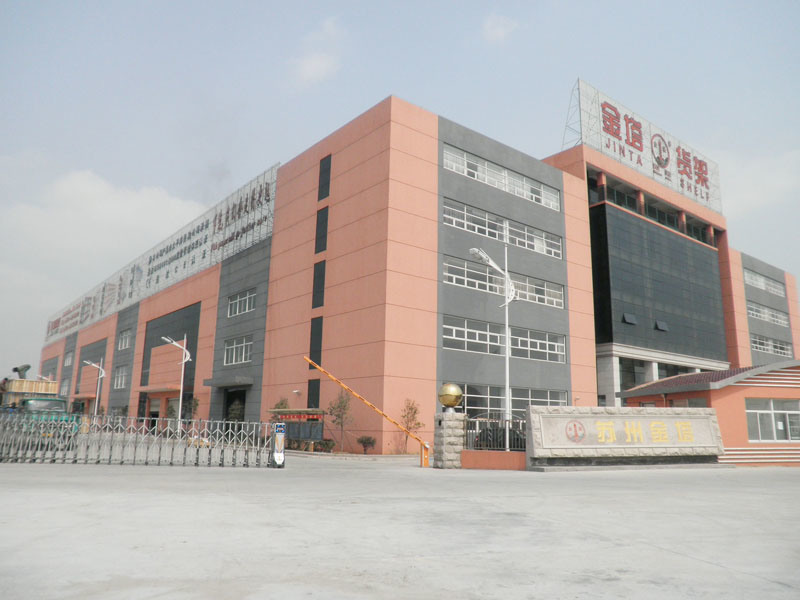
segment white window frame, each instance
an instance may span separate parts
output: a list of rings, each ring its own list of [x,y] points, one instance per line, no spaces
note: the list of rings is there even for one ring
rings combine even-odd
[[[228,309],[227,316],[229,318],[253,311],[255,308],[256,288],[252,288],[235,294],[228,297]]]
[[[68,367],[72,366],[73,362],[73,352],[66,352],[64,356],[64,360],[63,365],[64,367]]]
[[[773,323],[785,327],[789,327],[789,315],[783,312],[754,302],[748,301],[747,304],[747,308],[748,316],[757,319]]]
[[[251,362],[253,341],[252,340],[252,334],[238,337],[225,340],[224,357],[224,365],[226,366],[246,363]]]
[[[113,388],[114,390],[125,389],[127,386],[127,379],[128,371],[127,366],[123,365],[115,367],[114,371]]]
[[[487,265],[476,263],[453,257],[445,257],[443,264],[443,281],[449,284],[499,295],[504,297],[505,291],[505,279]],[[564,286],[524,275],[511,272],[510,275],[518,294],[518,300],[539,304],[564,309]]]
[[[443,315],[442,345],[446,349],[502,356],[505,356],[505,327],[500,324],[448,315]],[[510,348],[512,357],[564,364],[566,356],[566,336],[559,334],[511,326]]]
[[[463,393],[462,403],[456,410],[477,416],[481,413],[501,413],[506,389],[502,386],[487,384],[459,383]],[[561,390],[551,390],[513,387],[511,391],[512,409],[512,417],[519,420],[526,420],[529,406],[568,406],[568,392]]]
[[[561,237],[537,228],[503,218],[497,215],[472,207],[445,197],[443,205],[443,224],[477,234],[481,236],[506,242],[512,245],[561,260],[563,256],[563,241]]]
[[[795,409],[775,408],[775,399],[753,398],[746,398],[746,412],[747,418],[748,440],[752,442],[775,443],[800,443],[800,408]],[[747,403],[751,401],[769,402],[769,408],[748,408]],[[765,422],[769,424],[772,437],[767,439],[762,439],[762,426]],[[752,415],[756,415],[756,428],[758,435],[757,439],[752,436],[750,419]],[[786,433],[787,439],[777,439],[778,423],[783,424],[783,429]],[[800,403],[798,399],[777,399],[778,402],[787,401]]]
[[[443,150],[443,165],[445,169],[455,172],[558,212],[561,210],[560,194],[559,190],[481,158],[449,145],[445,144]]]
[[[132,332],[130,328],[119,331],[117,350],[125,350],[130,348],[131,338],[131,334]]]
[[[745,283],[752,286],[766,291],[774,295],[781,297],[786,297],[785,285],[778,281],[745,268],[743,270]]]
[[[793,349],[791,343],[755,334],[751,334],[751,349],[756,351],[768,353],[789,358],[794,358]]]
[[[62,380],[61,385],[59,391],[59,396],[65,398],[67,397],[69,393],[69,389],[70,381],[69,379],[66,379]]]

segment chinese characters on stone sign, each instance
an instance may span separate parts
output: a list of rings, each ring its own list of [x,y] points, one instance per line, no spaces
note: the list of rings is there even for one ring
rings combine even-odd
[[[670,444],[669,426],[664,421],[652,421],[645,423],[641,421],[625,421],[623,429],[618,434],[614,421],[596,421],[595,425],[598,444],[634,443]],[[695,441],[691,421],[677,421],[672,423],[676,441],[680,443],[691,443]]]

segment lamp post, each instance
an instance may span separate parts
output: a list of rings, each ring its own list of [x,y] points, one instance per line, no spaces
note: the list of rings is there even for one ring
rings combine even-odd
[[[181,362],[180,390],[178,412],[178,420],[180,425],[182,418],[182,406],[184,382],[185,364],[191,360],[191,355],[186,348],[187,342],[186,335],[185,333],[183,340],[183,346],[170,337],[166,336],[162,336],[162,340],[179,348],[184,353]]]
[[[501,305],[504,309],[505,339],[505,394],[503,410],[505,451],[510,451],[510,440],[509,430],[511,418],[510,357],[510,348],[509,304],[517,298],[516,290],[508,272],[507,243],[504,243],[504,268],[501,268],[482,248],[472,248],[468,251],[476,259],[498,272],[504,279],[504,288],[505,302]],[[508,237],[506,231],[505,240]]]
[[[84,360],[83,363],[94,368],[98,369],[98,374],[96,391],[95,404],[93,414],[96,418],[98,410],[100,398],[100,391],[101,379],[105,377],[105,371],[102,366],[103,360],[101,357],[99,365],[88,360]]]

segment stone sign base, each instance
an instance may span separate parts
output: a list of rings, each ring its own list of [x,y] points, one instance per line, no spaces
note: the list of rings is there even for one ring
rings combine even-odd
[[[435,421],[433,467],[446,469],[451,468],[461,469],[461,452],[464,448],[465,414],[444,412],[436,414]]]

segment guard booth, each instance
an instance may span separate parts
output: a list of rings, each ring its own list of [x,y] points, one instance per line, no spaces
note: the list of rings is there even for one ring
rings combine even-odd
[[[309,451],[313,451],[315,442],[323,441],[324,427],[324,411],[320,409],[275,409],[267,411],[274,417],[270,420],[284,422],[286,426],[286,431],[285,436],[287,441],[298,442],[306,442],[310,443]]]

